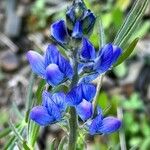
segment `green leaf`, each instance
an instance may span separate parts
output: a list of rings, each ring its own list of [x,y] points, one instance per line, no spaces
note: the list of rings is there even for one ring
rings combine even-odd
[[[0,138],[2,138],[6,136],[12,131],[10,127],[9,127],[5,129],[0,132]],[[17,128],[21,125],[19,124],[18,124],[14,127]]]
[[[106,41],[104,29],[101,19],[100,18],[99,24],[100,38],[100,46],[98,47],[103,47],[105,45]]]
[[[58,150],[63,150],[63,147],[64,145],[67,141],[67,137],[65,135],[61,140],[58,147]]]
[[[147,7],[148,3],[149,0],[145,0],[141,1],[142,0],[137,0],[131,10],[125,21],[118,32],[116,37],[114,41],[114,45],[115,44],[123,48],[127,43],[129,38],[130,38],[133,33],[141,20],[141,18],[142,18]]]
[[[119,65],[129,57],[133,51],[137,44],[139,40],[139,38],[137,38],[133,40],[129,46],[125,51],[119,58],[116,64],[114,65],[115,67]]]
[[[31,103],[33,102],[32,99],[33,95],[33,91],[32,91],[35,80],[35,74],[33,73],[31,73],[29,84],[28,91],[27,90],[26,104],[26,111],[25,122],[28,122],[29,115],[29,111],[31,108],[33,104]]]
[[[14,133],[16,137],[17,137],[19,141],[23,142],[23,138],[20,133],[17,129],[16,127],[15,129],[15,125],[10,121],[9,123],[10,127]]]
[[[4,148],[4,150],[12,150],[14,148],[15,144],[15,143],[17,140],[17,139],[16,135],[13,135],[8,141],[5,145]],[[22,133],[24,129],[24,127],[20,125],[20,127],[19,125],[17,129],[19,133],[19,134],[23,134]]]
[[[37,104],[41,104],[42,97],[42,93],[45,87],[46,81],[42,79],[39,84],[38,87],[37,91],[36,92],[36,96],[37,100],[36,104],[39,105]]]
[[[16,141],[16,137],[14,136],[12,136],[6,143],[4,147],[4,150],[9,150],[13,149],[14,146]]]
[[[65,85],[60,85],[58,86],[57,86],[52,89],[52,93],[55,93],[61,91],[68,92],[68,87]]]
[[[36,142],[39,132],[40,126],[35,123],[36,122],[30,121],[30,128],[29,132],[30,130],[29,135],[29,142],[28,142],[30,146],[34,148],[34,146]]]

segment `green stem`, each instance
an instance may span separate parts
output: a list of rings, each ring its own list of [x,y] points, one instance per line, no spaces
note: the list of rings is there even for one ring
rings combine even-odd
[[[69,114],[70,112],[69,127],[70,131],[69,132],[69,139],[68,146],[68,150],[74,150],[76,149],[77,133],[78,123],[78,119],[75,108],[74,107],[70,107]],[[74,87],[78,82],[78,64],[76,60],[77,53],[75,52],[73,60],[74,68],[73,66],[74,71],[74,75],[70,86],[70,89]]]

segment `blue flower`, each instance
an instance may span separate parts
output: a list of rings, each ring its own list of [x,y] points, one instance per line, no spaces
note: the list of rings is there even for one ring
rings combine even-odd
[[[99,51],[97,55],[94,47],[90,41],[86,38],[84,38],[83,41],[81,50],[80,54],[81,60],[85,61],[87,63],[84,65],[82,65],[82,69],[79,71],[83,70],[85,71],[87,70],[90,74],[91,75],[87,75],[82,81],[88,82],[96,78],[96,77],[110,69],[112,66],[118,59],[121,54],[122,51],[121,48],[117,47],[117,46],[110,43],[105,45],[106,46],[102,47],[100,51]]]
[[[66,101],[69,106],[74,106],[76,109],[77,113],[82,120],[84,121],[90,118],[93,114],[93,108],[92,103],[91,103],[94,97],[96,92],[96,86],[90,83],[83,84],[83,83],[81,84],[77,86],[76,86],[70,90],[66,96]]]
[[[27,54],[27,58],[29,62],[33,72],[40,76],[41,77],[47,80],[48,83],[53,86],[60,84],[62,81],[68,78],[71,78],[73,74],[73,71],[71,66],[68,60],[63,57],[58,50],[55,45],[49,45],[45,52],[44,56],[42,56],[38,53],[34,51],[29,51]]]
[[[59,92],[52,95],[46,91],[44,91],[42,97],[42,101],[43,99],[42,105],[40,106],[33,107],[30,113],[30,118],[34,121],[41,126],[46,126],[53,123],[60,121],[62,117],[64,111],[66,110],[65,95],[63,92]]]
[[[84,84],[86,83],[81,83],[83,84],[79,84],[79,85],[74,87],[67,93],[66,97],[66,101],[69,106],[76,106],[81,103],[84,98],[85,100],[90,102],[94,98],[96,91],[96,86],[94,84],[88,83]]]
[[[66,15],[66,24],[64,20],[61,20],[57,21],[51,25],[50,29],[51,35],[58,43],[63,44],[68,44],[71,37],[75,38],[76,39],[82,39],[83,35],[88,36],[90,35],[92,30],[93,30],[95,24],[96,18],[92,12],[84,6],[83,2],[80,1],[80,2],[75,3],[67,10]]]
[[[102,111],[100,111],[98,115],[94,118],[89,126],[89,131],[91,135],[98,134],[110,134],[117,131],[121,126],[121,122],[120,120],[116,118],[111,116],[107,117],[104,118],[102,114]]]
[[[92,31],[95,24],[96,18],[94,14],[88,9],[86,7],[83,2],[79,1],[80,2],[76,2],[67,10],[66,15],[67,25],[69,29],[69,30],[73,30],[74,25],[78,22],[82,23],[81,24],[82,30],[84,35],[88,36],[89,34],[90,36],[91,31]]]

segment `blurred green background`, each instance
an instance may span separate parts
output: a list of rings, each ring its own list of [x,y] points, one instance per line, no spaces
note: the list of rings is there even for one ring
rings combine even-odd
[[[0,3],[0,117],[0,133],[4,128],[8,127],[8,121],[10,117],[16,122],[20,119],[25,110],[25,98],[28,87],[30,68],[28,65],[25,55],[28,50],[34,49],[38,51],[43,51],[48,43],[52,42],[49,38],[50,33],[49,28],[51,23],[59,19],[65,19],[65,12],[71,3],[69,0],[23,0],[1,0]],[[137,29],[128,40],[129,44],[135,37],[140,37],[140,40],[136,47],[135,51],[129,59],[109,72],[107,74],[104,80],[101,91],[99,95],[98,105],[103,109],[105,115],[110,114],[118,117],[123,120],[122,128],[119,133],[115,133],[108,136],[103,136],[87,137],[88,150],[150,150],[150,5],[149,5],[142,20],[137,27]],[[105,31],[107,42],[112,42],[120,27],[134,2],[134,0],[84,0],[86,6],[92,10],[97,17],[97,23],[94,28],[93,35],[89,38],[98,50],[99,44],[99,22],[101,18]],[[56,137],[59,141],[63,133],[57,126],[42,128],[38,141],[40,150],[49,149],[50,140]],[[8,137],[4,138],[0,138],[0,148],[3,149]],[[79,150],[82,146],[82,137],[79,137]],[[37,83],[33,89],[37,90]]]

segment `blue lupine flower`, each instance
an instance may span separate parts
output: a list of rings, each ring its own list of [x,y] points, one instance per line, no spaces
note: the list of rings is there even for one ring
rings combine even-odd
[[[74,87],[67,93],[66,98],[66,102],[67,102],[69,106],[76,106],[81,103],[84,98],[86,101],[92,101],[93,97],[94,98],[96,91],[96,87],[95,85],[90,83],[86,83],[86,84],[83,83],[79,85]]]
[[[111,116],[107,117],[104,118],[102,114],[102,111],[100,111],[98,115],[94,118],[89,126],[89,131],[91,135],[98,134],[110,134],[117,131],[121,126],[121,122],[120,120],[116,118]]]
[[[62,81],[68,78],[71,78],[73,74],[73,71],[71,66],[68,60],[63,57],[58,50],[55,45],[49,45],[45,52],[44,56],[42,56],[38,53],[34,51],[29,51],[27,54],[27,58],[30,63],[30,65],[32,69],[32,71],[41,77],[47,80],[48,83],[53,86],[60,84]]]
[[[105,45],[96,55],[96,53],[95,49],[91,42],[86,38],[84,38],[80,54],[81,60],[86,61],[86,65],[81,65],[83,66],[81,70],[88,70],[91,74],[83,79],[83,81],[88,82],[94,79],[101,74],[105,72],[109,69],[111,68],[111,67],[117,60],[121,54],[122,51],[121,48],[118,47],[110,43]]]
[[[77,113],[82,120],[84,121],[90,118],[93,114],[93,110],[92,101],[94,97],[96,92],[96,86],[90,83],[83,84],[83,83],[71,89],[66,96],[66,101],[69,106],[74,106],[76,109]]]
[[[69,42],[70,36],[77,39],[81,39],[83,36],[84,35],[86,36],[90,34],[93,29],[96,19],[96,18],[93,13],[84,6],[83,2],[80,1],[80,2],[75,3],[70,7],[66,13],[66,15],[67,25],[66,25],[64,20],[61,20],[57,21],[51,25],[50,29],[51,35],[58,43],[62,44],[66,44]]]
[[[41,126],[46,126],[53,123],[60,121],[62,117],[64,111],[66,110],[65,95],[63,92],[59,92],[52,95],[46,91],[44,91],[42,95],[42,105],[40,106],[33,107],[30,113],[30,118],[34,121]]]

